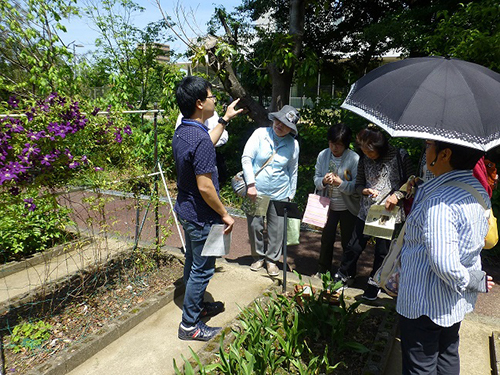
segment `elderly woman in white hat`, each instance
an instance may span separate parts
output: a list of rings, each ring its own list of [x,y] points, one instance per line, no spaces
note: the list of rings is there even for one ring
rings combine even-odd
[[[296,109],[290,105],[286,105],[278,112],[269,113],[269,118],[274,124],[270,127],[263,127],[256,129],[247,142],[242,155],[242,164],[245,180],[247,184],[247,196],[250,200],[255,202],[258,196],[268,196],[272,200],[288,201],[293,199],[296,191],[299,150],[298,141],[294,138],[297,134],[297,124],[299,120],[299,115]],[[273,204],[269,204],[266,216],[257,216],[247,213],[248,232],[254,261],[250,268],[254,271],[258,271],[266,265],[268,274],[275,277],[280,273],[276,263],[281,258],[283,235],[283,218],[277,216],[276,210]],[[264,237],[264,229],[267,223],[267,238]]]

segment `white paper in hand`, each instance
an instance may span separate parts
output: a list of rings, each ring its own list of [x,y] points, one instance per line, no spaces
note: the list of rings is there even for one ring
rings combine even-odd
[[[204,256],[223,256],[229,254],[231,239],[231,233],[224,235],[225,224],[214,224],[211,228],[208,236],[203,248],[201,255]]]

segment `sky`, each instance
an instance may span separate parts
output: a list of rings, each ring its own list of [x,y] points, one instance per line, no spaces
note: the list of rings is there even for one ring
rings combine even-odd
[[[186,12],[195,14],[197,20],[198,28],[206,33],[206,25],[210,18],[216,5],[223,5],[229,11],[233,11],[235,6],[241,5],[242,0],[160,0],[160,4],[165,14],[174,14],[177,4],[181,3]],[[81,55],[91,50],[95,50],[94,40],[100,35],[91,28],[93,27],[89,19],[74,17],[67,21],[63,22],[67,29],[66,33],[61,32],[60,35],[66,45],[73,43],[78,46],[84,47],[75,47],[75,51],[77,55]],[[145,8],[145,12],[137,13],[133,18],[133,24],[142,30],[148,23],[160,20],[162,16],[158,8],[155,0],[134,0],[135,3]],[[184,52],[185,48],[182,42],[177,41],[168,43],[172,48],[178,52]],[[187,28],[185,29],[190,32],[189,38],[196,36]],[[69,48],[73,49],[73,44]],[[80,0],[78,3],[83,4]]]

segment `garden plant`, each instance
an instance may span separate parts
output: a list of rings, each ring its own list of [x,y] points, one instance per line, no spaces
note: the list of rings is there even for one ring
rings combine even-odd
[[[286,294],[274,293],[241,311],[234,328],[230,334],[231,339],[226,340],[226,333],[221,334],[219,350],[213,359],[202,361],[198,355],[192,351],[193,361],[185,360],[184,368],[179,368],[174,359],[174,366],[177,374],[315,374],[325,373],[359,374],[362,370],[373,342],[373,327],[380,325],[380,316],[359,311],[360,301],[348,301],[340,289],[341,285],[332,281],[331,275],[328,273],[322,276],[323,287],[318,291],[301,283],[294,293]]]

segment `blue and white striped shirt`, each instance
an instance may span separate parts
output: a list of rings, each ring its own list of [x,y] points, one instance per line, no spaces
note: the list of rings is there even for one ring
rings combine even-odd
[[[407,318],[415,319],[423,315],[427,316],[435,323],[446,328],[463,320],[465,315],[473,310],[478,293],[467,289],[470,280],[469,271],[481,269],[480,253],[484,245],[484,239],[488,230],[488,222],[483,208],[469,192],[454,186],[440,186],[446,182],[453,180],[461,181],[472,186],[480,192],[487,203],[490,204],[489,196],[470,170],[454,170],[429,181],[420,186],[414,201],[411,213],[407,219],[407,224],[401,256],[401,270],[397,306],[397,312]]]

